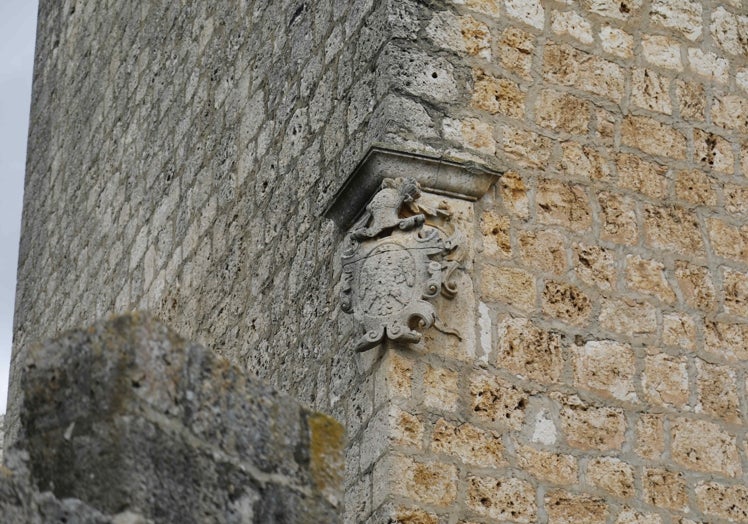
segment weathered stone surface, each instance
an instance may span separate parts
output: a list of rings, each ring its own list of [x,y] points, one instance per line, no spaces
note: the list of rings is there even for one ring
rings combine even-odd
[[[673,460],[687,468],[698,471],[718,473],[730,477],[735,477],[741,474],[742,469],[735,437],[729,434],[717,424],[706,421],[682,418],[673,422],[671,431]]]
[[[643,478],[643,489],[645,501],[650,504],[657,507],[663,507],[681,511],[685,511],[688,507],[688,497],[685,479],[681,473],[659,468],[645,468]]]
[[[525,318],[509,318],[500,322],[497,329],[497,366],[506,368],[521,376],[543,383],[551,383],[559,381],[563,367],[563,361],[562,338],[557,332],[541,329]]]
[[[556,524],[591,524],[607,521],[609,510],[607,505],[604,499],[584,494],[574,494],[562,491],[552,491],[545,498],[545,503],[549,516],[549,522]]]
[[[23,380],[22,428],[12,447],[28,450],[32,484],[42,490],[50,490],[59,498],[76,497],[104,512],[113,513],[127,507],[159,522],[192,522],[199,515],[210,515],[214,522],[230,522],[240,519],[251,522],[267,522],[278,518],[291,522],[336,521],[342,477],[343,428],[328,416],[308,411],[195,344],[186,343],[166,327],[136,313],[92,326],[88,330],[74,331],[29,350]]]
[[[616,408],[594,406],[584,402],[576,396],[570,397],[560,397],[561,407],[560,415],[566,440],[572,446],[584,450],[619,450],[625,439],[626,423],[622,409]]]
[[[622,69],[614,63],[575,49],[567,45],[549,44],[545,47],[544,64],[544,76],[549,81],[607,97],[613,100],[620,100],[623,94],[624,84],[624,75]]]
[[[602,396],[627,401],[633,401],[637,400],[634,384],[635,364],[634,355],[630,347],[610,341],[591,341],[582,346],[573,347],[574,363],[574,382],[577,388],[590,390]]]
[[[467,505],[478,514],[499,520],[510,520],[515,522],[528,523],[536,521],[537,507],[535,501],[535,491],[530,483],[514,478],[471,477],[467,479]]]
[[[608,457],[601,457],[592,460],[588,463],[586,473],[588,481],[596,487],[607,492],[615,497],[626,498],[631,498],[635,495],[634,476],[634,471],[632,467],[622,460]]]

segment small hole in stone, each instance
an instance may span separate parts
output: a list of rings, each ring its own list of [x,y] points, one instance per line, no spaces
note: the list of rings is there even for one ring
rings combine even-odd
[[[438,74],[436,72],[432,72],[432,78],[436,79],[437,77],[438,79]]]

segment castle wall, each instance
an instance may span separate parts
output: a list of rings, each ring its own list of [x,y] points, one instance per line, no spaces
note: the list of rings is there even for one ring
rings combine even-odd
[[[742,2],[652,0],[606,1],[472,0],[424,2],[241,2],[226,8],[168,4],[133,7],[82,2],[41,2],[16,319],[15,374],[28,343],[111,312],[145,307],[187,335],[345,423],[349,439],[346,509],[348,521],[455,522],[716,522],[748,519],[745,352],[748,345],[748,6]],[[321,215],[346,178],[374,144],[494,168],[504,175],[487,195],[464,209],[471,246],[457,302],[439,302],[441,317],[461,324],[462,340],[431,329],[421,345],[351,353],[354,322],[337,308],[343,231]]]
[[[458,87],[457,104],[437,106],[437,131],[449,148],[501,165],[505,171],[494,191],[476,203],[474,282],[475,340],[461,342],[437,332],[416,350],[392,351],[381,369],[393,405],[378,418],[388,430],[391,445],[371,471],[373,509],[387,499],[402,522],[678,522],[741,522],[748,519],[746,476],[746,351],[748,341],[748,104],[746,32],[748,5],[740,2],[561,2],[477,1],[452,2],[422,24],[423,47],[472,73],[471,81]],[[390,499],[377,494],[386,485]]]

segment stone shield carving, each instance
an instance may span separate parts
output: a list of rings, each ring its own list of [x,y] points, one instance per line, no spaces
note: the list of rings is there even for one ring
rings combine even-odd
[[[448,222],[450,214],[448,209],[431,210],[418,205],[417,201],[421,193],[418,183],[412,178],[384,179],[380,189],[367,206],[364,215],[354,226],[348,237],[348,248],[342,255],[343,278],[342,309],[353,315],[364,331],[356,346],[356,351],[365,351],[387,340],[415,343],[421,340],[421,332],[438,322],[432,300],[441,293],[450,299],[457,290],[449,281],[449,276],[459,262],[448,259],[448,255],[456,251],[459,244],[455,235],[439,225]]]

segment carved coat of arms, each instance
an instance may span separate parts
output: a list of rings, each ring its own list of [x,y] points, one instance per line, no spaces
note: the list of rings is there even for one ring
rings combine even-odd
[[[431,300],[441,294],[451,298],[457,291],[448,278],[459,263],[453,255],[458,247],[457,235],[443,226],[449,222],[450,214],[448,209],[429,209],[416,203],[421,194],[419,184],[412,178],[386,179],[366,208],[365,214],[354,226],[348,237],[349,247],[342,256],[343,275],[342,310],[352,314],[365,331],[356,344],[356,351],[365,351],[387,340],[415,343],[421,340],[421,331],[434,325],[438,328],[459,336],[456,332],[447,330],[439,322]]]

